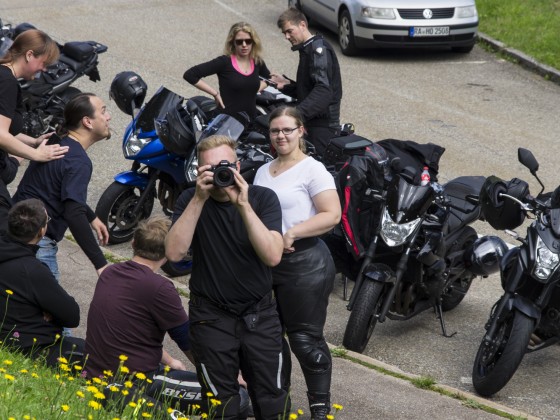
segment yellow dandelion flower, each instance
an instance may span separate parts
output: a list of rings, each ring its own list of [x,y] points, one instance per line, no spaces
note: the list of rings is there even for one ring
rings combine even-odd
[[[214,396],[212,392],[208,392],[207,391],[206,396],[211,397],[213,397]]]
[[[61,337],[60,334],[56,334],[55,336],[55,340],[61,339],[59,338]]]
[[[93,380],[92,381],[97,384],[101,384],[101,382],[102,382],[100,378],[96,377],[95,377],[91,379]]]
[[[120,418],[116,417],[115,417],[111,420],[122,420]]]
[[[128,374],[129,372],[129,371],[128,367],[124,366],[121,366],[120,368],[120,372],[122,372],[124,374]]]
[[[81,391],[77,391],[76,394],[79,398],[84,398],[85,396],[85,394]]]
[[[142,412],[142,417],[145,418],[151,418],[152,416],[152,415],[146,412]]]
[[[59,380],[60,379],[60,375],[59,374],[55,374],[54,377],[55,379]]]
[[[0,368],[0,373],[5,373],[6,371],[6,369],[2,368]]]
[[[86,388],[86,389],[88,392],[93,393],[99,392],[98,388],[92,385],[91,385]]]
[[[170,367],[167,365],[165,365],[164,370],[165,373],[168,373],[170,371]]]
[[[64,364],[68,364],[68,363],[67,359],[63,357],[60,357],[57,359],[59,363]]]
[[[61,407],[61,409],[65,412],[66,412],[71,408],[68,405],[64,404]]]
[[[88,402],[88,406],[94,409],[94,410],[98,410],[103,407],[102,406],[99,402],[91,400],[91,401]]]
[[[17,420],[13,417],[9,417],[8,420]]]
[[[221,405],[221,401],[217,399],[212,399],[210,400],[212,405],[214,406]]]
[[[30,375],[34,378],[39,378],[39,375],[36,373],[34,372]]]
[[[71,382],[72,381],[76,378],[69,376],[68,376],[67,380]]]
[[[201,407],[200,405],[196,404],[192,405],[192,407],[196,410],[200,409]]]
[[[298,415],[303,415],[304,413],[302,409],[298,409]]]
[[[103,393],[99,392],[96,393],[92,396],[97,399],[105,399],[105,395]]]
[[[133,408],[134,408],[138,405],[133,401],[131,401],[128,405]]]
[[[146,375],[145,374],[140,372],[141,373],[136,373],[136,375],[135,375],[138,379],[143,380],[147,379],[146,378]]]
[[[90,414],[88,414],[88,420],[93,420],[93,416]]]
[[[124,362],[124,361],[128,360],[128,357],[125,355],[121,354],[119,357],[120,360]]]
[[[110,370],[104,370],[103,373],[106,377],[111,377],[113,376],[113,372]]]
[[[74,370],[81,371],[83,368],[83,366],[77,364],[75,365],[74,366]]]
[[[201,418],[206,419],[208,418],[208,414],[206,413],[202,413]]]
[[[174,412],[175,410],[171,408],[168,407],[167,410],[168,414],[170,414]]]
[[[9,289],[6,289],[6,293],[9,295],[13,295],[13,291]]]
[[[4,360],[3,363],[8,366],[10,366],[14,363],[12,361],[7,359],[8,360]]]
[[[6,379],[10,381],[14,381],[15,379],[15,377],[14,376],[9,374],[6,374],[4,375],[5,379]]]
[[[60,367],[61,371],[62,370],[67,372],[72,370],[71,369],[67,364],[61,364]]]
[[[124,384],[126,388],[131,388],[133,387],[133,383],[130,381],[126,381]]]
[[[20,372],[21,373],[25,374],[29,372],[28,371],[27,369],[21,369]]]
[[[29,420],[32,418],[28,415],[24,415],[23,417],[25,420]]]
[[[176,420],[189,420],[189,418],[185,417],[180,417]]]
[[[113,385],[109,388],[111,392],[119,392],[120,389],[118,389],[120,388],[114,385]]]
[[[329,420],[334,420],[335,417],[333,415],[329,414],[325,417]]]
[[[146,382],[150,384],[154,382],[149,378],[148,379],[147,377]]]
[[[290,420],[294,420],[298,418],[298,415],[294,413],[291,413],[289,417]]]
[[[334,404],[332,405],[335,410],[339,411],[343,409],[343,406],[339,404]]]
[[[124,389],[121,393],[125,396],[127,396],[129,393],[129,391],[125,389],[125,391]]]

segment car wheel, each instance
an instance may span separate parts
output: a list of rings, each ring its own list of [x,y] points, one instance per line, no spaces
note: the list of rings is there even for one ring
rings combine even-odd
[[[352,25],[352,20],[350,14],[348,10],[344,10],[341,14],[339,20],[338,30],[339,34],[339,43],[341,50],[343,54],[348,56],[352,56],[357,54],[358,50],[355,44],[354,35]]]

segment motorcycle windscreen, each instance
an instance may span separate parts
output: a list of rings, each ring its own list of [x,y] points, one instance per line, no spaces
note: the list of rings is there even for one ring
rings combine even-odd
[[[154,119],[159,119],[164,118],[169,110],[175,108],[184,98],[177,94],[162,86],[158,90],[146,104],[139,115],[135,126],[145,132],[155,130]]]
[[[396,176],[388,187],[387,198],[387,202],[388,210],[394,222],[399,223],[405,223],[416,219],[424,214],[432,203],[434,199],[434,191],[430,185],[424,186],[415,185],[408,182],[402,177]]]
[[[212,121],[204,130],[201,135],[198,141],[200,141],[205,138],[214,135],[223,135],[227,136],[236,141],[238,140],[244,130],[244,125],[235,118],[231,116],[224,114],[218,114]]]

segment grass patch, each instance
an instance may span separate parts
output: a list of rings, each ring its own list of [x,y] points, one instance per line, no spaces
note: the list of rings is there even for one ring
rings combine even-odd
[[[411,383],[418,388],[423,389],[431,389],[436,383],[435,379],[431,377],[419,377],[410,379]]]
[[[479,16],[479,30],[511,47],[530,55],[540,62],[560,70],[560,9],[560,0],[477,0],[476,4]]]

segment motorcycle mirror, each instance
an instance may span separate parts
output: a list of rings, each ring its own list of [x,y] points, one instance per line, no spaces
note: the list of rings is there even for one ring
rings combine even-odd
[[[391,159],[390,164],[391,169],[397,173],[401,172],[402,168],[401,163],[401,161],[399,157],[393,157],[395,158]]]
[[[533,175],[539,168],[539,164],[538,162],[530,150],[522,148],[518,148],[518,158],[519,162],[529,169]]]

